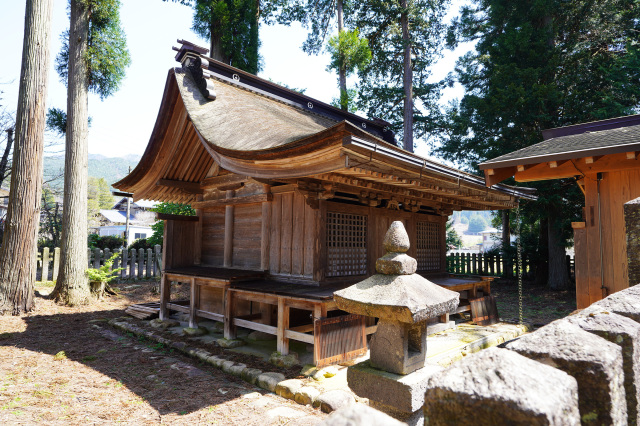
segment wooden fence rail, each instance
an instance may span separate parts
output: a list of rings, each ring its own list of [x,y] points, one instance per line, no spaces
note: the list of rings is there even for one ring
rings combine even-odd
[[[447,272],[455,274],[480,275],[510,277],[515,277],[517,269],[517,257],[505,257],[499,254],[494,255],[479,253],[452,253],[446,256],[447,262]],[[523,254],[522,258],[523,268],[523,275],[525,279],[533,278],[532,260]],[[575,280],[575,260],[573,256],[566,255],[566,262],[570,278]]]
[[[160,277],[162,254],[160,245],[156,245],[154,248],[123,251],[118,250],[114,251],[107,249],[88,249],[88,267],[94,268],[98,268],[116,252],[121,255],[114,260],[112,270],[120,267],[125,268],[118,273],[119,279],[139,279]],[[58,277],[60,266],[60,248],[50,249],[46,246],[42,251],[37,253],[37,263],[34,280],[41,281],[56,281]]]

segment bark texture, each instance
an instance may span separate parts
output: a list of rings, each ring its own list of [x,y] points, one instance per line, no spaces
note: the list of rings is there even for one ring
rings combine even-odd
[[[50,55],[51,21],[53,0],[26,0],[25,24],[19,94],[16,121],[16,142],[12,167],[12,178],[7,216],[4,235],[0,252],[0,313],[11,313],[15,315],[29,311],[33,308],[33,303],[36,245],[39,220],[43,165],[44,134],[46,117],[46,102]]]
[[[401,15],[402,37],[404,44],[403,64],[404,70],[403,76],[404,98],[404,124],[403,129],[404,141],[403,146],[406,151],[414,152],[413,131],[413,99],[412,86],[413,74],[411,56],[411,43],[409,29],[409,13],[407,0],[401,0],[402,13]]]
[[[90,285],[85,272],[88,266],[87,249],[87,197],[88,175],[88,87],[87,42],[89,26],[89,10],[82,0],[70,0],[70,24],[67,105],[67,122],[65,160],[63,218],[61,245],[61,264],[60,275],[53,293],[56,300],[72,306],[89,303],[91,299]]]
[[[339,75],[339,79],[340,101],[341,109],[347,111],[348,109],[348,96],[346,78],[346,66],[343,61],[338,70]],[[336,4],[337,16],[338,31],[339,35],[343,30],[344,28],[343,5],[343,0],[337,0]]]

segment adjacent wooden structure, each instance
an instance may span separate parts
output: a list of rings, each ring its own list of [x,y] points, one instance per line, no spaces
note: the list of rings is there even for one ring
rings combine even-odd
[[[170,70],[158,118],[147,149],[135,171],[113,186],[140,199],[189,203],[197,210],[197,217],[159,216],[165,220],[164,274],[162,279],[161,318],[170,308],[190,313],[192,327],[200,316],[225,322],[225,336],[232,339],[238,326],[277,335],[279,352],[287,354],[290,339],[318,345],[317,336],[313,336],[314,320],[335,315],[333,292],[375,273],[375,260],[382,255],[382,240],[392,220],[402,220],[412,240],[409,254],[418,260],[418,272],[433,277],[445,277],[445,223],[452,210],[490,210],[516,207],[519,197],[531,197],[528,192],[503,185],[487,190],[482,179],[409,153],[393,145],[393,134],[382,120],[367,120],[204,57],[205,50],[185,42],[176,55],[183,67]],[[191,306],[170,303],[169,281],[191,283]],[[374,332],[370,322],[366,332]]]
[[[610,294],[629,287],[627,267],[626,234],[623,207],[624,203],[640,196],[640,115],[629,116],[543,131],[543,142],[486,162],[479,166],[485,173],[487,187],[512,176],[519,182],[566,178],[574,178],[585,196],[584,221],[571,224],[574,230],[576,287],[578,308],[584,308]]]

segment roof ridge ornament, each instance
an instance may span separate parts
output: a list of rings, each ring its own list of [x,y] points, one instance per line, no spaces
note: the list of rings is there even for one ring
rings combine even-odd
[[[185,70],[188,70],[202,94],[211,101],[216,99],[215,87],[211,78],[211,74],[208,69],[209,67],[209,60],[200,55],[206,54],[209,50],[205,48],[184,40],[176,40],[183,45],[179,48],[173,47],[173,50],[177,51],[176,60],[180,62]]]

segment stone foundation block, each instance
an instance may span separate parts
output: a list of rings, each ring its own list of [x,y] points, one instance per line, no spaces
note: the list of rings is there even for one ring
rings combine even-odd
[[[615,313],[630,318],[635,321],[640,323],[640,286],[636,285],[610,295],[604,299],[594,303],[582,311],[581,313],[587,314],[601,310]]]
[[[424,425],[472,424],[482,426],[507,425],[580,425],[578,405],[578,389],[575,379],[562,371],[531,360],[516,353],[503,349],[491,348],[467,357],[443,371],[435,374],[428,380],[424,408]]]
[[[379,426],[402,426],[405,424],[385,414],[363,404],[352,404],[334,412],[327,417],[317,426],[349,426],[356,425]]]
[[[370,361],[364,361],[348,368],[347,373],[347,379],[350,389],[358,396],[392,407],[401,412],[412,413],[421,409],[424,403],[424,396],[428,379],[436,373],[442,371],[444,367],[428,365],[408,375],[401,375],[387,372],[372,367]]]
[[[287,399],[294,399],[295,394],[297,393],[299,389],[303,387],[303,383],[302,380],[294,379],[288,379],[290,380],[285,380],[277,384],[275,389],[275,393],[280,396]]]
[[[241,374],[241,378],[246,381],[250,383],[255,385],[258,377],[262,374],[262,371],[258,369],[252,368],[248,368],[244,370],[243,370]]]
[[[326,413],[330,413],[341,408],[355,403],[355,399],[352,394],[344,390],[331,390],[320,395],[316,398],[313,404],[314,407],[319,408]]]
[[[604,424],[625,424],[627,416],[621,348],[566,321],[559,320],[507,344],[505,347],[530,358],[555,367],[574,377],[577,381],[580,415],[583,423]]]
[[[304,405],[311,405],[320,394],[320,392],[317,388],[310,386],[304,386],[299,389],[296,393],[294,397],[294,401],[299,404]]]
[[[264,389],[274,392],[277,384],[285,379],[285,377],[282,373],[266,372],[268,373],[263,373],[258,376],[256,380],[256,385]]]
[[[640,402],[640,324],[628,318],[614,313],[604,312],[597,312],[592,314],[570,316],[565,320],[578,326],[584,330],[599,336],[615,344],[619,345],[622,349],[625,394],[626,396],[628,421],[630,425],[638,425],[638,406]]]

